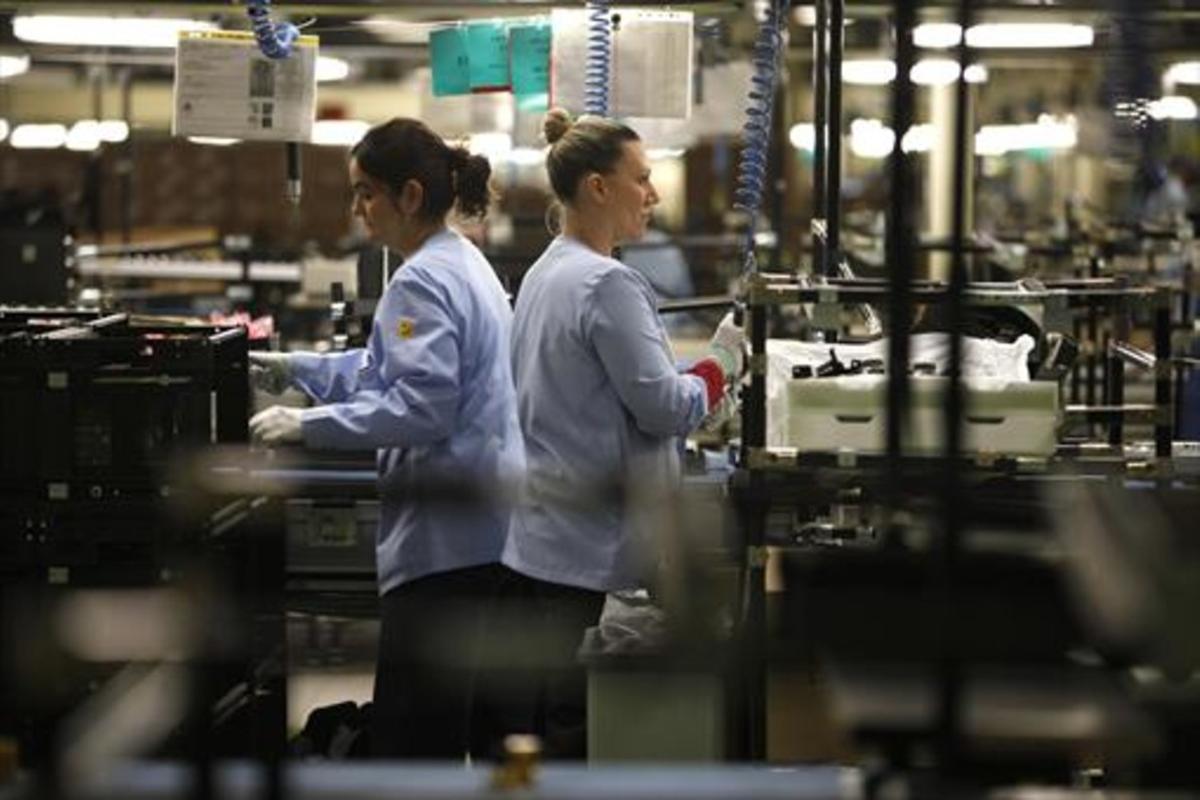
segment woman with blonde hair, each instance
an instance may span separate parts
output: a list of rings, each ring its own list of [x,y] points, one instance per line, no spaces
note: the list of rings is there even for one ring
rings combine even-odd
[[[524,276],[515,308],[511,352],[527,466],[526,490],[514,513],[502,561],[512,572],[504,582],[505,608],[541,634],[546,665],[516,693],[508,724],[544,735],[549,756],[581,758],[586,754],[584,675],[574,659],[585,630],[598,622],[606,592],[642,586],[653,567],[652,531],[644,531],[631,504],[604,494],[614,486],[669,487],[680,475],[677,440],[695,428],[723,396],[725,385],[741,373],[742,335],[729,316],[718,327],[709,356],[681,374],[657,311],[654,291],[643,275],[612,257],[616,246],[642,237],[658,199],[644,147],[636,131],[618,122],[588,115],[575,120],[557,108],[544,117],[549,179],[561,209],[561,232]]]

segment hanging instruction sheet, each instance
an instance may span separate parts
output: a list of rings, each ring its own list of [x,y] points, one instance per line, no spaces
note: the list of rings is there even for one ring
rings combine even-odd
[[[546,22],[532,22],[511,25],[509,29],[512,90],[516,98],[517,106],[521,111],[543,111],[548,107],[549,73],[551,42],[551,26]]]
[[[431,59],[432,81],[432,92],[435,97],[451,96],[468,94],[471,90],[469,53],[466,27],[454,25],[431,31],[429,35],[429,47]]]
[[[252,34],[246,31],[181,32],[176,55],[173,127],[174,135],[222,137],[248,140],[306,142],[310,140],[316,105],[316,66],[318,41],[316,36],[302,36],[296,41],[291,57],[274,61],[262,54]]]
[[[687,119],[690,115],[693,77],[693,12],[618,8],[611,11],[611,42],[609,80],[609,115],[620,117]],[[588,12],[580,9],[554,9],[551,14],[553,37],[551,53],[550,103],[577,113],[585,109],[584,65],[587,64]]]

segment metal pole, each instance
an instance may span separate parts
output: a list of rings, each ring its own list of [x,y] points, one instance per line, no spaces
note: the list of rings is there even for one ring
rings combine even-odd
[[[827,114],[828,134],[827,151],[828,155],[826,204],[827,228],[825,275],[831,277],[837,275],[837,266],[840,261],[840,202],[842,123],[842,67],[844,47],[844,0],[830,0],[829,30],[830,40],[828,66],[828,110]]]
[[[1154,337],[1155,343],[1155,394],[1156,416],[1155,434],[1156,456],[1161,459],[1169,458],[1172,453],[1173,418],[1171,394],[1172,382],[1171,325],[1171,302],[1169,289],[1159,289],[1155,294]]]
[[[742,684],[744,688],[746,732],[746,757],[752,761],[764,761],[767,754],[766,682],[767,678],[766,655],[765,538],[767,514],[764,483],[765,477],[760,470],[749,468],[744,488],[742,526],[745,533],[745,571],[742,658]],[[766,426],[766,370],[767,306],[755,306],[747,309],[751,352],[750,383],[743,400],[743,433],[742,466],[748,468],[748,452],[765,446]]]
[[[827,201],[826,166],[828,65],[827,61],[828,27],[826,0],[815,0],[814,53],[814,145],[813,190],[814,199],[812,232],[813,246],[813,273],[819,275],[829,275],[826,259]]]
[[[886,423],[886,491],[888,510],[894,514],[900,507],[904,485],[901,445],[909,399],[909,390],[907,370],[909,357],[909,333],[912,317],[910,286],[914,271],[915,234],[913,223],[913,181],[910,163],[901,146],[904,131],[908,130],[913,119],[914,89],[909,76],[915,55],[912,34],[916,17],[914,0],[895,0],[894,6],[897,73],[892,90],[892,128],[896,133],[889,165],[891,189],[891,204],[885,244],[889,288],[888,301],[890,329],[889,333]],[[889,537],[894,538],[895,532],[889,519]]]
[[[956,614],[956,572],[961,555],[961,538],[964,525],[959,464],[962,438],[962,423],[966,402],[961,378],[962,346],[961,334],[965,316],[964,297],[967,280],[965,245],[967,219],[968,177],[971,173],[968,157],[968,139],[969,91],[965,76],[970,57],[965,34],[971,25],[972,11],[970,0],[959,0],[958,23],[964,34],[958,48],[959,77],[955,89],[952,199],[953,203],[948,314],[950,345],[949,377],[944,420],[945,450],[943,464],[943,528],[941,542],[941,581],[942,649],[940,661],[938,737],[939,762],[943,770],[952,774],[959,763],[963,672],[960,656],[959,618]],[[901,138],[906,128],[896,128],[897,140]]]

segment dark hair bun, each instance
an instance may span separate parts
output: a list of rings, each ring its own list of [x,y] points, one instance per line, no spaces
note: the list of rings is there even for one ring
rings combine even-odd
[[[543,120],[543,132],[546,142],[551,145],[557,142],[569,131],[573,124],[573,120],[568,112],[561,108],[553,108],[547,112]]]
[[[481,155],[473,155],[462,148],[451,148],[451,163],[454,175],[459,211],[467,217],[477,217],[485,215],[492,197],[489,181],[491,173],[491,167],[487,158]]]

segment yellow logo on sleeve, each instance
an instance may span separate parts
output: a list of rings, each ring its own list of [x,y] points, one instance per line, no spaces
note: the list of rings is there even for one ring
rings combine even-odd
[[[409,318],[401,317],[398,321],[396,331],[398,337],[402,339],[409,339],[413,337],[415,330],[415,320]]]

